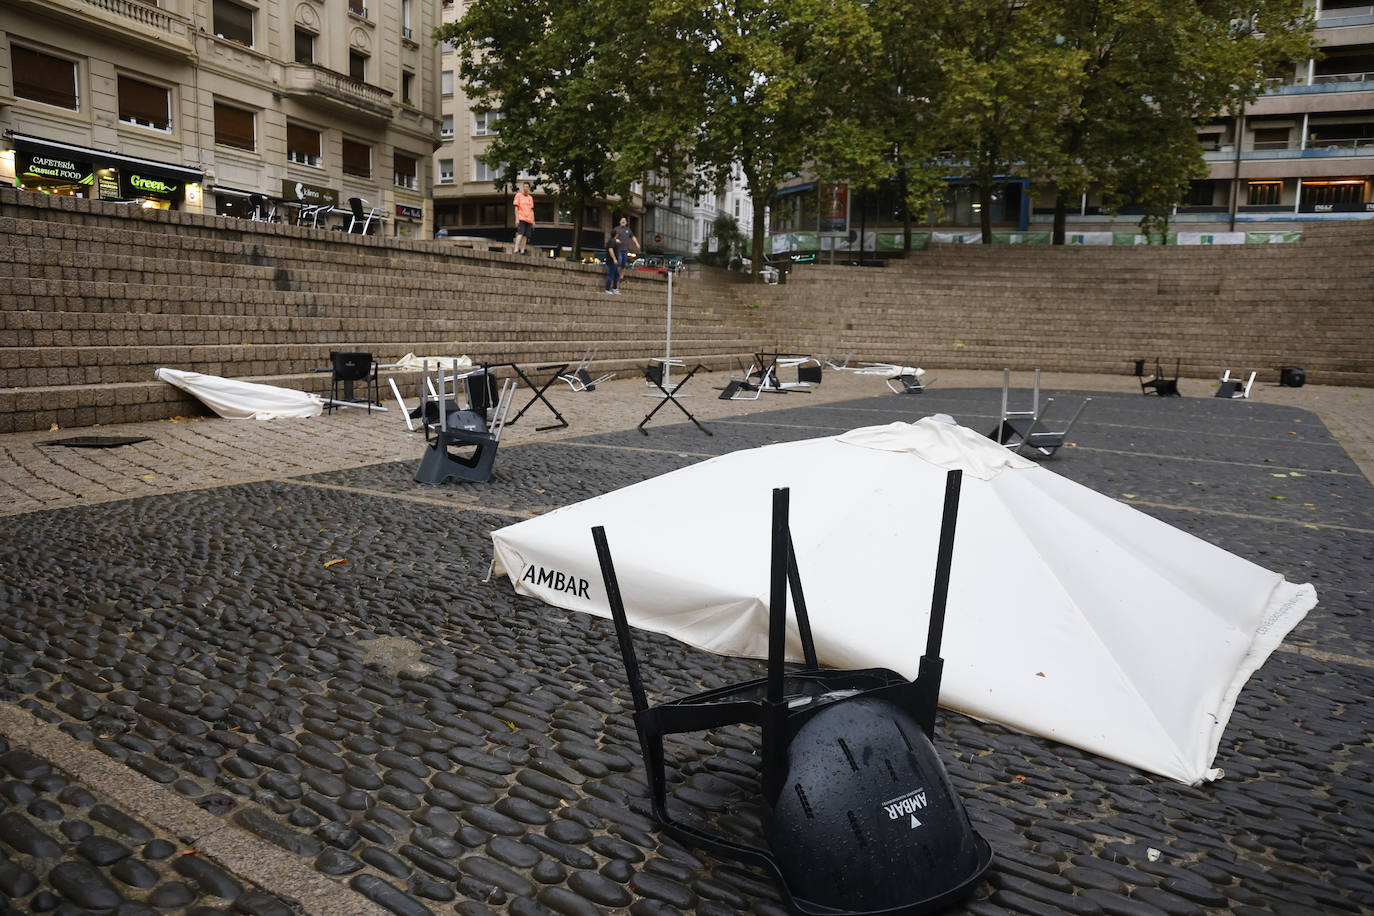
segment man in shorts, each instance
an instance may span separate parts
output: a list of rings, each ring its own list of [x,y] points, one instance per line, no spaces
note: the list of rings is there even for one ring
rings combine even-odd
[[[516,254],[527,254],[527,245],[534,226],[534,201],[530,191],[530,186],[527,182],[522,184],[520,190],[514,197],[514,205],[516,212],[517,230],[514,242],[514,249]]]

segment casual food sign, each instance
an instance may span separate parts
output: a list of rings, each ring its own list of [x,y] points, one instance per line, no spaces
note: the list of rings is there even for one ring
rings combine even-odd
[[[89,185],[94,184],[94,169],[92,163],[39,153],[19,152],[19,174],[26,179]]]

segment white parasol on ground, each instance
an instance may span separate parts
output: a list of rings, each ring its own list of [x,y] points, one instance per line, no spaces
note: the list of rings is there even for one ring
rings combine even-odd
[[[834,667],[887,667],[914,678],[924,646],[946,470],[965,471],[945,630],[942,706],[1075,746],[1189,784],[1219,777],[1211,764],[1243,683],[1316,602],[1316,592],[1045,469],[944,418],[928,418],[725,455],[493,532],[497,571],[508,575],[517,591],[561,607],[610,617],[589,528],[605,525],[631,624],[719,653],[763,657],[767,652],[769,519],[772,487],[791,487],[793,539],[819,660]],[[791,632],[789,650],[800,659],[800,640]],[[673,532],[668,542],[658,534],[665,523]]]
[[[321,414],[326,401],[318,396],[297,390],[186,371],[164,368],[155,370],[155,377],[194,396],[221,417],[231,419],[267,419],[313,417]]]

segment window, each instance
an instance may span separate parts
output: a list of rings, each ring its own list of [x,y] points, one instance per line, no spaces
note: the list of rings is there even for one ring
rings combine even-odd
[[[491,111],[489,112],[478,112],[474,113],[474,119],[475,123],[474,132],[476,136],[484,136],[496,133],[496,123],[500,120],[502,116],[500,111]]]
[[[314,63],[314,42],[316,36],[312,33],[297,27],[294,32],[295,58],[296,63]]]
[[[474,157],[474,181],[494,181],[502,177],[503,173],[503,169],[499,167],[494,169]]]
[[[441,127],[441,138],[446,139],[451,139],[454,134],[454,115],[443,115]]]
[[[252,112],[228,106],[216,101],[214,105],[214,124],[216,144],[248,150],[255,150],[255,117]]]
[[[1187,206],[1208,207],[1214,204],[1214,183],[1209,180],[1191,181],[1187,198]]]
[[[480,209],[480,224],[487,224],[504,225],[506,220],[507,212],[509,208],[506,204],[498,203],[483,203]]]
[[[291,162],[317,167],[321,166],[321,135],[319,131],[299,125],[288,123],[287,128],[287,158]]]
[[[366,18],[368,14],[366,4],[361,0],[349,0],[349,9],[351,13]]]
[[[401,14],[402,36],[406,39],[412,39],[413,37],[411,16],[412,12],[412,4],[411,0],[402,0],[401,7]]]
[[[454,159],[439,159],[439,173],[438,184],[452,184],[454,181]]]
[[[344,138],[342,142],[342,169],[345,174],[365,178],[371,178],[371,147],[366,144]]]
[[[76,63],[11,44],[11,57],[14,93],[17,97],[78,111]]]
[[[441,41],[441,52],[446,53],[451,53],[456,49],[454,44],[451,40],[445,39]]]
[[[403,71],[401,77],[401,99],[403,104],[412,104],[412,91],[414,79],[414,72]]]
[[[393,161],[394,183],[397,187],[405,188],[414,190],[418,188],[418,162],[415,157],[397,152],[393,154]]]
[[[555,203],[550,200],[536,200],[534,205],[535,219],[536,223],[545,224],[550,224],[555,222]]]
[[[164,131],[170,131],[170,116],[169,93],[166,88],[121,75],[117,81],[119,121]]]
[[[1247,188],[1247,205],[1254,206],[1272,206],[1279,205],[1281,201],[1282,181],[1250,181]]]
[[[584,226],[596,226],[599,222],[599,207],[589,206],[584,209]]]
[[[443,71],[441,74],[441,93],[445,96],[452,96],[454,89],[454,73],[451,71]]]
[[[253,10],[230,0],[213,0],[213,28],[217,37],[236,42],[245,46],[252,47],[254,42],[253,21]]]
[[[1301,208],[1307,212],[1314,208],[1325,208],[1343,205],[1364,203],[1364,180],[1349,179],[1345,180],[1319,181],[1305,180],[1302,187]]]
[[[351,78],[362,83],[366,81],[366,66],[368,58],[365,54],[350,50],[349,55],[349,74]]]
[[[1253,146],[1255,150],[1280,150],[1288,148],[1290,131],[1288,127],[1255,129]]]

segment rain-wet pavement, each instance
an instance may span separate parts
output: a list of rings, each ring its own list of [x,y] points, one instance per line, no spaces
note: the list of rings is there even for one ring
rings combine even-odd
[[[154,443],[59,458],[73,484],[14,517],[0,540],[0,913],[607,913],[782,913],[781,897],[766,876],[683,846],[654,830],[622,664],[609,623],[516,596],[505,581],[486,581],[492,529],[728,451],[944,412],[980,432],[997,424],[997,388],[938,386],[913,397],[828,373],[829,396],[715,403],[708,384],[687,404],[715,434],[707,438],[667,407],[644,436],[632,427],[650,406],[629,383],[569,399],[573,427],[554,435],[510,432],[488,485],[414,483],[420,445],[395,415],[338,415],[302,425],[148,424]],[[1140,397],[1129,380],[1054,392],[1068,412],[1087,393],[1095,399],[1048,468],[1318,590],[1319,603],[1243,689],[1216,758],[1225,778],[1191,788],[1049,741],[941,710],[935,745],[995,859],[982,884],[951,913],[1330,913],[1374,911],[1374,703],[1370,702],[1374,488],[1317,415],[1292,403]],[[733,726],[667,743],[676,804],[746,838],[759,834],[757,734]],[[646,632],[636,637],[651,696],[678,696],[758,675],[758,661],[717,657]],[[33,438],[1,437],[9,455],[36,454]],[[37,458],[15,471],[47,480]],[[331,440],[351,456],[331,463]]]

